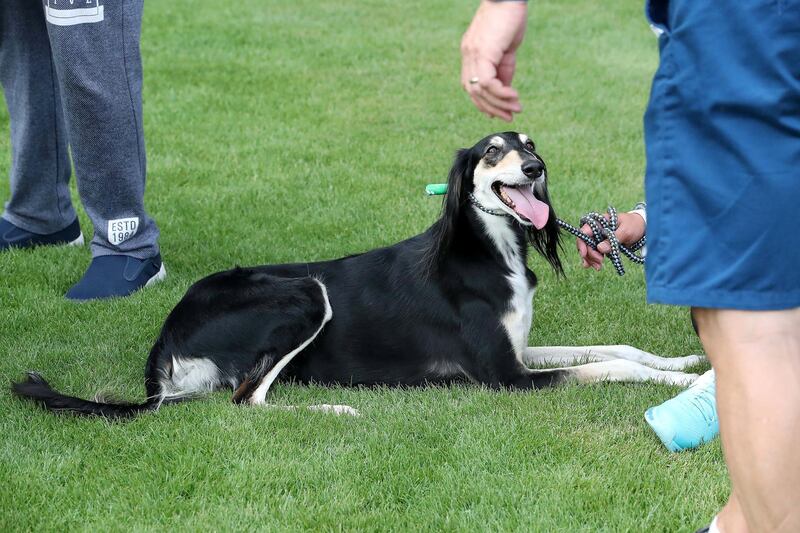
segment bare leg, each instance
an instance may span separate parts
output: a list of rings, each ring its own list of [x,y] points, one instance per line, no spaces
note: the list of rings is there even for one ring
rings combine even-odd
[[[728,503],[718,515],[718,520],[717,525],[720,530],[725,533],[749,533],[746,521],[739,502],[738,493],[735,486],[733,486]]]
[[[800,454],[796,452],[800,436],[800,308],[783,311],[750,311],[694,309],[701,339],[715,369],[717,382],[717,403],[724,452],[735,494],[720,514],[719,527],[727,533],[741,530],[742,518],[747,523],[749,531],[800,531]]]
[[[628,345],[609,345],[607,346],[595,346],[573,347],[564,346],[542,347],[527,347],[523,355],[523,363],[528,366],[543,365],[557,365],[568,366],[585,363],[618,360],[622,359],[639,363],[654,368],[664,370],[683,370],[691,366],[704,362],[706,358],[700,355],[692,355],[681,357],[660,357]]]

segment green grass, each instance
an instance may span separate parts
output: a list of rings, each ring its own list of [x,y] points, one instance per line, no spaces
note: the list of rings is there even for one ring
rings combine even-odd
[[[77,395],[93,395],[99,387],[123,397],[141,399],[143,362],[165,316],[194,279],[231,266],[330,258],[392,243],[424,230],[437,216],[440,201],[423,197],[423,184],[444,179],[455,150],[507,125],[482,118],[459,88],[458,42],[475,6],[473,2],[348,0],[321,2],[175,0],[147,3],[142,49],[145,66],[145,122],[149,162],[147,205],[162,229],[161,245],[169,274],[167,282],[122,301],[71,305],[61,295],[80,277],[90,258],[87,249],[41,249],[0,254],[0,381],[7,383],[28,369],[38,369],[58,387]],[[470,386],[358,390],[277,385],[272,399],[283,404],[346,403],[364,413],[359,419],[233,406],[225,392],[121,424],[51,415],[0,392],[0,530],[383,530],[690,531],[706,522],[725,500],[728,484],[718,442],[679,456],[667,453],[642,420],[644,410],[678,391],[663,385],[604,384],[530,393],[497,393]],[[641,198],[644,162],[641,119],[657,57],[656,41],[643,19],[640,2],[533,1],[528,38],[521,51],[517,83],[526,110],[510,128],[531,134],[549,165],[552,198],[560,215],[569,220],[611,202],[624,209]],[[646,306],[642,271],[636,266],[621,280],[608,268],[599,274],[581,270],[570,239],[565,246],[567,280],[557,281],[538,256],[530,260],[540,279],[532,344],[632,344],[661,355],[699,352],[685,309]],[[9,171],[8,117],[3,107],[0,122],[0,176]],[[8,183],[3,177],[0,198],[8,198]]]

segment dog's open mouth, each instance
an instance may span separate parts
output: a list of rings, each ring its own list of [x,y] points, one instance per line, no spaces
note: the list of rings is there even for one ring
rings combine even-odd
[[[492,184],[492,190],[501,201],[516,213],[524,220],[533,224],[537,229],[541,230],[546,224],[548,220],[550,210],[548,205],[535,197],[532,184],[528,184],[513,186],[498,181]]]

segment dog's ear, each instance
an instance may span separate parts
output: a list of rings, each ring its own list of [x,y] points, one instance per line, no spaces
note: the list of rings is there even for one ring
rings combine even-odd
[[[547,224],[540,231],[533,228],[529,229],[527,233],[530,242],[533,248],[541,254],[549,263],[557,275],[564,275],[563,267],[558,254],[560,246],[560,229],[556,221],[557,216],[550,202],[549,196],[546,189],[542,193],[542,200],[549,205],[549,215]]]
[[[447,191],[442,206],[442,215],[433,228],[431,248],[426,255],[426,262],[429,269],[433,269],[438,265],[450,246],[455,235],[456,227],[461,216],[463,206],[466,200],[465,182],[469,182],[472,171],[471,164],[471,149],[461,149],[457,151],[453,165],[449,173]]]
[[[453,224],[458,220],[465,199],[464,192],[464,182],[468,177],[471,172],[470,163],[470,149],[461,149],[457,151],[453,165],[448,176],[448,186],[446,195],[443,204],[443,213],[442,218]]]

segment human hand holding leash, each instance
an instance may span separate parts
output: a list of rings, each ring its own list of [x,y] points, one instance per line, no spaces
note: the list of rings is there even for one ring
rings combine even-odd
[[[523,39],[527,22],[527,3],[515,1],[496,2],[483,0],[461,41],[462,68],[461,75],[462,86],[469,95],[476,107],[489,117],[497,117],[510,122],[514,114],[522,111],[517,90],[510,87],[516,64],[516,51]]]
[[[646,229],[646,222],[642,215],[637,212],[618,213],[618,229],[614,232],[621,244],[630,245],[637,242],[645,235]],[[597,250],[593,250],[580,239],[576,239],[577,248],[583,262],[582,264],[584,268],[593,268],[598,271],[602,268],[603,261],[606,255],[611,251],[611,247],[608,241],[606,240],[597,245]],[[592,236],[592,231],[589,225],[585,224],[579,229],[588,236]],[[604,215],[608,219],[609,215]]]

